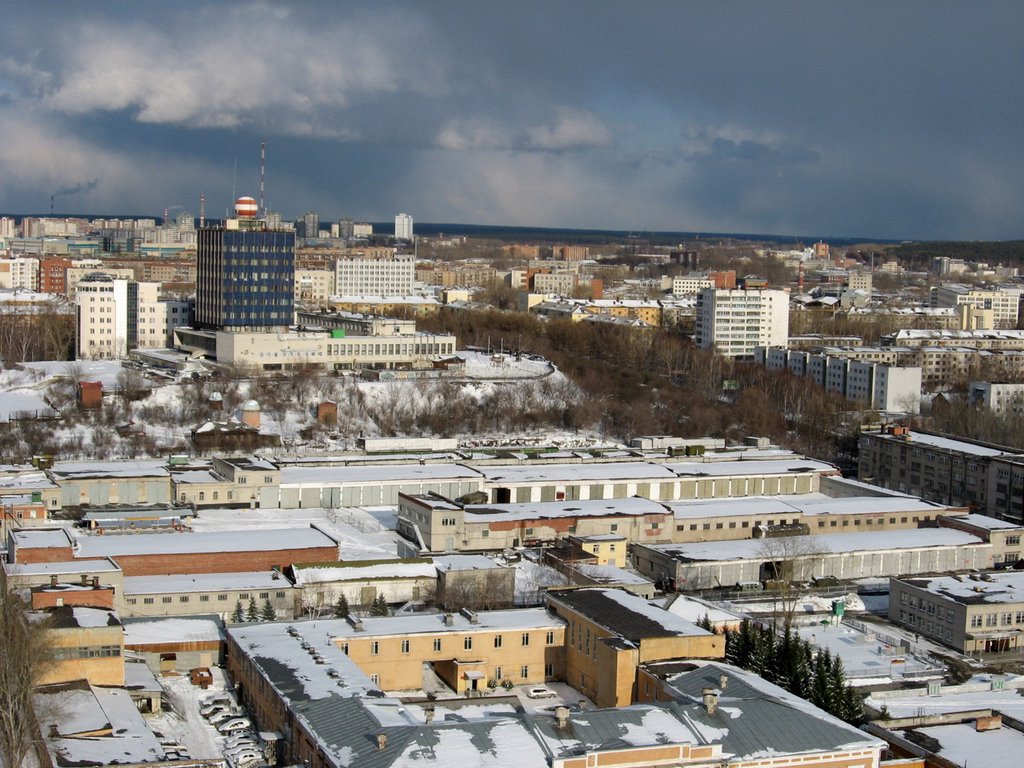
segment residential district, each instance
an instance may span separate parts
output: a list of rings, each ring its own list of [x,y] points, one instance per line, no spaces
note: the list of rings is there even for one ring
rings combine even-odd
[[[880,246],[834,254],[824,241],[802,248],[703,241],[680,244],[479,243],[460,235],[416,236],[411,215],[396,215],[393,235],[345,218],[324,228],[315,212],[288,223],[243,196],[230,219],[208,222],[183,211],[160,220],[0,217],[1,503],[5,605],[23,606],[27,620],[2,617],[36,643],[21,760],[44,766],[534,766],[933,767],[1018,764],[1024,749],[1024,450],[933,427],[941,415],[968,407],[973,418],[1013,424],[1023,404],[1024,340],[1017,269],[938,256],[918,271]],[[464,336],[466,321],[497,329],[523,312],[554,329],[589,323],[608,338],[681,340],[723,372],[710,399],[739,411],[752,375],[822,393],[855,437],[846,453],[825,456],[793,449],[801,419],[789,403],[782,435],[725,430],[682,437],[583,428],[565,415],[590,396],[528,338]],[[451,431],[456,399],[477,413],[477,429]],[[667,364],[658,388],[686,387],[690,375]],[[548,410],[561,422],[508,420]],[[411,407],[418,430],[401,429],[400,415]],[[442,427],[421,428],[429,412]]]

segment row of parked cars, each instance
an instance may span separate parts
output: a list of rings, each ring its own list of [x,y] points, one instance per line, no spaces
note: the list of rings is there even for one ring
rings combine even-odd
[[[224,753],[237,768],[251,768],[265,762],[259,742],[252,729],[252,722],[237,709],[228,694],[216,694],[202,702],[200,713],[218,732],[226,737]]]

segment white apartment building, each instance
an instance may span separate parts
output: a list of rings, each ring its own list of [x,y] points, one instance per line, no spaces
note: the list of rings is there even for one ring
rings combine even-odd
[[[295,269],[295,303],[309,303],[321,305],[325,305],[331,295],[335,295],[335,287],[336,273],[331,270],[303,269]]]
[[[958,307],[967,305],[979,310],[992,310],[996,328],[1015,328],[1018,322],[1021,297],[1024,292],[1024,288],[1015,285],[1011,286],[1005,285],[981,288],[957,283],[945,283],[931,288],[930,302],[932,307]]]
[[[1024,384],[975,381],[970,381],[968,392],[969,401],[974,405],[985,408],[999,415],[1024,413]]]
[[[354,223],[352,227],[352,238],[366,238],[373,235],[373,229],[372,224],[366,223]]]
[[[789,319],[789,295],[787,291],[771,289],[723,289],[705,288],[698,296],[696,311],[696,344],[700,349],[715,350],[724,356],[751,359],[757,346],[786,346],[788,341]]]
[[[0,289],[15,289],[36,290],[38,286],[39,262],[38,258],[22,257],[0,259]]]
[[[858,359],[828,352],[813,352],[776,347],[772,348],[758,347],[754,354],[754,361],[773,371],[788,370],[792,375],[811,379],[828,392],[833,392],[870,409],[884,412],[919,413],[922,387],[922,368],[895,365],[896,355],[876,348],[857,348],[863,351],[863,357]]]
[[[17,231],[17,226],[15,221],[13,218],[4,216],[5,217],[0,217],[0,238],[12,238],[16,237]]]
[[[366,257],[356,254],[339,257],[336,261],[334,295],[346,296],[374,295],[379,296],[401,296],[411,293],[415,275],[415,256],[411,254],[401,254],[393,253],[386,257]]]
[[[167,348],[173,344],[173,327],[187,324],[189,320],[189,302],[181,300],[163,301],[159,299],[159,283],[148,282],[142,283],[101,273],[95,273],[80,280],[76,294],[76,358],[81,359],[120,359],[126,357],[128,350],[138,348]]]
[[[413,238],[413,217],[405,213],[400,213],[395,216],[394,238],[398,239],[411,241]]]
[[[673,295],[680,295],[697,294],[706,289],[714,287],[714,282],[706,276],[702,275],[686,275],[673,277],[671,291]]]

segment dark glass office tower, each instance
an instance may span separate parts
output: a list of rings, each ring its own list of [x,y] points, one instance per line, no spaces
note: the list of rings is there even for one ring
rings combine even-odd
[[[287,328],[293,323],[294,303],[295,236],[293,232],[262,228],[262,222],[249,221],[240,229],[205,228],[198,230],[197,273],[195,323],[197,328],[230,331],[272,331]]]

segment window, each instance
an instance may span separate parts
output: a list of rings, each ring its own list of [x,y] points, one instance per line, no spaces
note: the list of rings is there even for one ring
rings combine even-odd
[[[553,664],[545,664],[544,671],[545,677],[548,678],[553,677]]]
[[[520,669],[520,677],[524,679],[528,679],[529,675],[529,669],[527,665],[523,665]]]
[[[501,666],[495,666],[494,677],[497,680],[502,680],[503,676],[503,671]]]
[[[554,644],[554,632],[549,630],[546,634],[546,645],[550,645]]]
[[[269,593],[267,592],[260,592],[259,595],[260,599],[268,599],[269,597]]]
[[[285,597],[285,592],[283,591],[278,591],[274,594],[276,598],[280,599]]]
[[[190,599],[188,595],[182,595],[180,596],[179,597],[179,602],[182,603],[188,603]]]
[[[172,602],[172,598],[169,596],[165,596],[162,598],[162,602],[166,604]]]
[[[218,601],[225,601],[229,598],[226,594],[219,594],[217,597]]]
[[[401,652],[404,654],[408,654],[410,651],[410,641],[407,639],[403,639],[401,642]]]
[[[153,604],[154,602],[154,598],[150,597],[146,597],[143,601],[144,604]]]
[[[433,648],[434,652],[441,652],[441,638],[435,638],[433,642]]]
[[[495,648],[501,648],[502,646],[503,639],[501,635],[495,635],[493,642]]]
[[[464,639],[464,650],[472,650],[472,646],[473,640],[471,636],[465,636]]]
[[[136,604],[137,600],[136,598],[127,598],[126,602],[131,605],[132,605]]]
[[[240,599],[245,600],[249,599],[249,593],[241,593],[240,595]]]
[[[208,602],[209,600],[209,595],[200,595],[199,600],[202,602]]]
[[[370,678],[371,682],[375,685],[379,685],[379,675],[375,673],[371,673]]]
[[[375,640],[370,642],[370,649],[371,655],[378,655],[379,651],[379,642]]]

